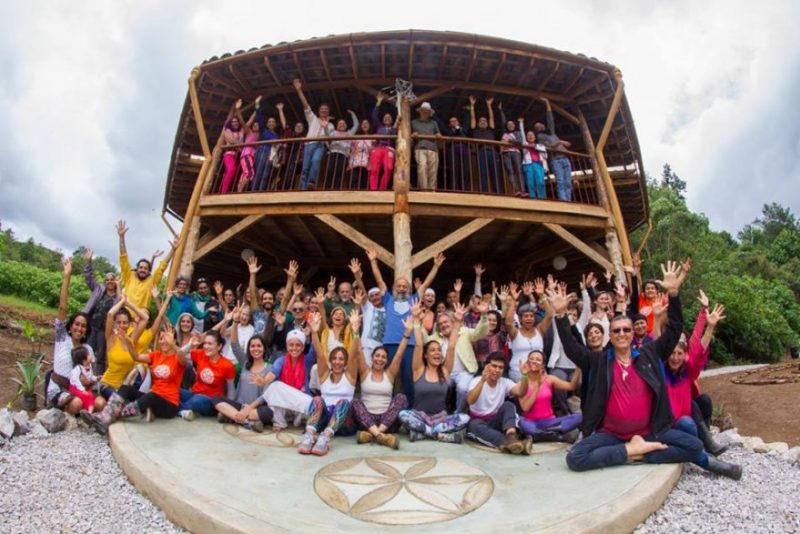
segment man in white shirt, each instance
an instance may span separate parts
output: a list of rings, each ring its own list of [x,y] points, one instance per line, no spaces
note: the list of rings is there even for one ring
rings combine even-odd
[[[531,454],[532,442],[529,437],[522,441],[518,438],[517,416],[514,404],[505,398],[510,395],[521,396],[528,391],[527,368],[521,369],[522,377],[519,383],[515,383],[511,380],[502,376],[506,363],[503,354],[492,354],[487,360],[482,375],[473,379],[469,386],[468,399],[470,419],[467,430],[467,437],[475,441],[511,454]],[[527,361],[523,361],[523,367],[527,367]]]
[[[330,136],[334,130],[334,126],[331,121],[329,106],[324,103],[319,106],[318,115],[314,114],[302,90],[302,82],[298,79],[294,79],[293,84],[301,101],[308,126],[307,138],[316,138]],[[301,179],[301,190],[315,187],[320,167],[320,163],[327,150],[326,142],[314,141],[306,143],[303,154],[303,161]]]

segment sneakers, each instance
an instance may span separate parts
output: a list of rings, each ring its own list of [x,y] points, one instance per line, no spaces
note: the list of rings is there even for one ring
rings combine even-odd
[[[255,432],[259,433],[263,433],[264,429],[264,423],[259,420],[257,421],[245,421],[242,425],[243,427]]]
[[[533,441],[531,437],[527,435],[522,441],[524,448],[523,453],[521,454],[527,455],[531,455],[533,452]]]
[[[143,415],[143,418],[146,423],[151,423],[155,420],[155,416],[150,408],[148,408]]]
[[[317,456],[322,456],[326,455],[329,451],[330,447],[329,443],[332,438],[329,432],[323,432],[319,437],[313,447],[311,453]]]
[[[298,447],[298,453],[306,455],[310,454],[317,440],[317,437],[315,433],[307,430],[304,434],[300,444]]]
[[[463,443],[466,432],[465,429],[454,432],[446,433],[439,433],[437,436],[437,440],[441,442],[450,443],[454,443],[459,444]]]
[[[561,435],[561,441],[565,443],[573,444],[577,441],[580,432],[577,428],[572,430],[565,433]]]
[[[420,441],[426,439],[426,435],[424,433],[413,430],[409,430],[409,440],[412,442]]]
[[[190,410],[181,410],[178,414],[181,418],[187,421],[192,421],[196,418],[194,411]]]
[[[357,444],[364,444],[369,443],[375,440],[374,436],[370,432],[362,430],[358,432],[357,437]]]
[[[500,447],[500,450],[507,453],[517,455],[522,454],[525,450],[525,444],[519,440],[516,433],[506,434],[503,442]]]
[[[217,419],[218,423],[225,424],[230,424],[234,422],[228,417],[221,413],[217,413]]]
[[[397,450],[399,447],[399,443],[396,435],[389,433],[379,433],[377,437],[375,438],[378,443],[384,446]]]

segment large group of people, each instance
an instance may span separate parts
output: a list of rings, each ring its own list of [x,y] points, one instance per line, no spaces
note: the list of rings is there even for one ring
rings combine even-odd
[[[419,191],[434,191],[439,189],[501,193],[507,190],[515,196],[539,199],[547,198],[545,178],[549,172],[554,178],[554,199],[568,201],[572,199],[572,167],[568,152],[571,144],[557,136],[550,102],[545,98],[541,99],[546,108],[545,122],[536,122],[531,130],[526,130],[524,118],[507,121],[501,102],[496,105],[501,120],[496,126],[494,98],[485,98],[485,114],[478,110],[478,98],[470,95],[464,118],[450,116],[446,123],[437,116],[431,102],[423,102],[416,108],[417,118],[406,118],[383,108],[389,97],[379,91],[369,118],[360,118],[353,110],[347,109],[347,118],[334,119],[329,104],[321,103],[314,112],[303,90],[301,80],[292,82],[303,108],[305,122],[287,123],[283,102],[274,103],[275,116],[266,117],[261,96],[256,98],[252,115],[246,121],[242,112],[242,100],[236,101],[233,114],[224,126],[222,136],[222,165],[217,193],[315,188],[387,190],[391,184],[395,158],[395,140],[400,120],[409,120],[413,141],[414,168],[411,177]],[[478,170],[476,184],[472,183],[473,167]],[[284,140],[303,138],[309,141],[280,142]]]
[[[397,449],[405,432],[410,442],[429,440],[458,444],[468,440],[511,454],[529,454],[538,441],[557,441],[571,444],[566,457],[568,468],[579,471],[637,461],[656,463],[692,462],[705,469],[734,479],[741,477],[741,467],[716,458],[724,450],[709,432],[712,400],[697,389],[697,378],[707,362],[715,327],[725,318],[725,309],[700,292],[700,312],[692,334],[685,334],[679,289],[691,269],[691,261],[662,265],[663,279],[640,282],[640,262],[636,257],[624,281],[585,275],[574,289],[550,276],[508,285],[484,284],[482,265],[475,265],[473,292],[462,300],[460,278],[439,299],[434,284],[445,257],[440,252],[424,280],[396,275],[390,286],[383,278],[375,250],[365,250],[368,274],[357,257],[349,262],[350,281],[331,279],[313,292],[298,282],[300,265],[292,260],[285,270],[286,283],[276,291],[256,285],[261,266],[256,256],[248,257],[241,270],[248,280],[235,288],[197,277],[193,293],[185,276],[162,296],[157,288],[172,253],[152,273],[152,260],[142,259],[131,267],[125,245],[126,223],[118,223],[121,275],[106,274],[102,285],[94,280],[91,251],[87,251],[85,274],[93,291],[85,309],[67,319],[66,308],[72,265],[65,260],[53,363],[46,387],[48,403],[82,419],[102,434],[119,418],[211,418],[261,433],[270,425],[275,432],[294,426],[303,430],[298,453],[323,456],[335,440],[349,436],[360,444],[372,443]],[[158,310],[152,322],[149,309]]]

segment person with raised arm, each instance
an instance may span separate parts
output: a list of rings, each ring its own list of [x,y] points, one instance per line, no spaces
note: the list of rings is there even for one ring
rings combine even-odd
[[[363,331],[361,339],[362,352],[368,368],[372,365],[372,352],[379,347],[383,347],[386,323],[386,311],[379,287],[373,287],[366,291],[363,280],[363,273],[360,262],[356,258],[352,258],[349,267],[354,276],[356,289],[353,301],[361,309]]]
[[[271,159],[273,144],[260,144],[256,150],[255,163],[255,174],[251,188],[252,191],[263,191],[267,190],[270,175],[272,168]],[[258,125],[259,141],[270,141],[279,139],[280,135],[277,132],[278,123],[272,115],[265,120],[261,105],[262,96],[258,95],[255,100],[255,115]]]
[[[238,183],[236,188],[237,192],[242,192],[248,189],[255,176],[256,172],[255,160],[257,147],[252,145],[241,147],[239,162],[240,170]],[[236,114],[239,121],[243,126],[243,143],[254,143],[260,140],[260,123],[256,121],[256,115],[254,112],[247,121],[244,121],[241,111],[241,107],[236,107]]]
[[[682,340],[678,342],[667,361],[666,369],[667,385],[670,403],[675,421],[675,428],[696,436],[702,441],[705,449],[708,453],[718,457],[728,448],[716,442],[705,422],[698,404],[693,399],[693,385],[708,362],[714,332],[719,322],[725,319],[725,307],[718,303],[710,313],[708,298],[701,289],[699,299],[701,306],[694,329],[688,343]],[[710,398],[706,401],[711,404]]]
[[[464,191],[470,189],[468,185],[471,178],[470,155],[470,147],[466,140],[469,136],[469,131],[466,126],[469,122],[469,107],[465,107],[465,114],[461,120],[455,116],[449,117],[447,124],[435,117],[439,126],[439,130],[446,136],[465,139],[461,141],[449,141],[445,144],[444,153],[444,164],[447,180],[445,188],[455,191]]]
[[[478,148],[478,167],[480,179],[480,191],[486,193],[491,192],[500,193],[499,170],[496,150],[492,144],[480,144]],[[476,123],[475,105],[478,99],[474,96],[469,96],[470,123],[471,137],[479,140],[490,141],[496,141],[494,114],[492,107],[493,98],[486,98],[488,117],[480,116]]]
[[[411,296],[411,281],[403,276],[396,276],[391,292],[388,288],[383,278],[378,265],[377,253],[371,249],[366,251],[375,280],[380,291],[386,312],[386,325],[383,343],[387,350],[390,363],[396,355],[404,330],[403,321],[411,311],[411,299],[419,300],[418,294],[424,295],[427,289],[432,283],[445,260],[445,256],[440,252],[433,260],[433,265],[428,275],[419,287],[416,295]],[[412,377],[411,363],[414,344],[410,339],[404,355],[399,356],[404,359],[401,368],[403,391],[408,399],[409,404],[413,404],[414,396],[414,381]]]
[[[350,175],[349,182],[349,188],[362,190],[368,188],[370,153],[373,147],[375,141],[372,139],[356,139],[351,142],[347,169]],[[358,136],[366,136],[371,135],[372,126],[370,119],[364,119],[359,123]]]
[[[91,249],[85,247],[83,256],[85,260],[84,275],[87,286],[92,292],[82,311],[88,315],[91,334],[87,341],[94,351],[95,361],[95,372],[101,374],[107,368],[106,350],[104,330],[106,315],[111,308],[119,299],[119,289],[117,285],[117,278],[112,271],[104,274],[104,284],[99,284],[95,278],[92,261],[93,253]]]
[[[557,194],[559,200],[567,201],[571,201],[572,191],[572,167],[569,157],[562,152],[571,148],[571,143],[561,139],[556,135],[554,117],[549,100],[545,98],[539,98],[546,105],[546,116],[547,128],[543,123],[539,122],[533,124],[537,142],[544,145],[550,153],[549,167],[553,170],[556,178]]]
[[[220,193],[229,193],[232,189],[237,171],[237,162],[239,149],[232,145],[238,145],[244,142],[244,131],[240,111],[243,101],[239,99],[235,102],[233,110],[223,127],[222,140],[223,152],[223,177],[220,186]]]
[[[135,345],[146,328],[149,316],[148,312],[128,301],[127,292],[123,290],[119,301],[108,311],[105,328],[105,333],[108,361],[108,366],[100,381],[100,394],[107,399],[122,386],[126,378],[136,364],[131,349],[126,342],[126,337],[130,336]],[[138,320],[134,323],[129,309],[133,310]]]
[[[519,148],[520,142],[519,132],[516,129],[516,123],[512,120],[506,120],[506,116],[502,106],[502,101],[498,105],[501,119],[500,122],[505,129],[502,133],[500,140],[508,144],[501,147],[500,152],[502,162],[508,181],[512,184],[513,195],[524,198],[526,195],[525,186],[522,175],[522,155]]]
[[[454,313],[454,325],[451,331],[447,350],[444,354],[441,344],[434,339],[423,344],[421,321],[421,309],[416,302],[412,307],[414,322],[413,376],[414,398],[411,409],[402,410],[398,416],[401,422],[409,430],[409,438],[412,442],[424,439],[429,439],[452,443],[462,443],[465,435],[465,430],[470,418],[464,413],[448,414],[446,407],[446,400],[450,375],[454,364],[458,333],[462,323],[465,310],[461,304],[457,304]]]
[[[358,362],[361,392],[361,397],[353,400],[352,405],[355,420],[363,430],[358,432],[357,439],[358,444],[374,442],[398,450],[399,444],[396,433],[399,422],[398,413],[407,407],[408,403],[406,396],[401,393],[393,394],[395,379],[398,375],[401,365],[401,357],[396,357],[389,365],[387,352],[384,346],[374,347],[371,360],[367,359],[363,351]],[[413,326],[413,320],[409,317],[403,321],[405,331],[397,353],[404,354]]]
[[[117,290],[124,289],[129,303],[146,310],[150,305],[151,293],[151,288],[159,284],[178,245],[178,239],[170,242],[171,247],[165,258],[161,261],[155,272],[151,276],[152,263],[144,257],[137,262],[135,272],[131,267],[127,251],[125,238],[128,228],[124,220],[119,220],[116,226],[119,242],[120,258],[119,256],[121,287]]]
[[[579,344],[570,334],[570,325],[566,315],[569,299],[564,290],[557,287],[548,291],[548,297],[557,319],[556,325],[568,356],[581,370],[584,377],[589,380],[583,408],[583,420],[580,427],[584,437],[567,452],[567,466],[574,471],[583,471],[638,461],[649,463],[666,463],[701,462],[706,455],[701,441],[696,437],[672,428],[673,419],[663,368],[679,339],[683,326],[683,317],[679,289],[685,277],[677,263],[671,262],[662,267],[663,279],[658,283],[669,295],[669,319],[665,330],[660,338],[638,350],[631,348],[633,326],[630,318],[623,316],[614,317],[611,322],[611,347],[604,352],[593,351]],[[728,465],[713,459],[708,459],[707,470],[727,476],[733,475]]]
[[[526,282],[521,292],[515,283],[501,288],[501,298],[504,304],[506,328],[508,332],[509,345],[512,353],[509,365],[509,378],[517,382],[521,379],[520,364],[526,360],[531,351],[535,350],[544,351],[544,335],[550,327],[553,314],[551,309],[543,297],[545,289],[544,279],[538,278],[533,282]],[[536,296],[545,309],[545,317],[536,325],[536,305],[531,303],[524,304],[517,309],[517,304],[520,296],[524,291],[526,295]],[[515,313],[519,314],[519,328],[515,323]]]
[[[524,125],[524,120],[521,116],[519,119],[519,143],[523,145],[522,156],[522,171],[529,197],[532,199],[546,199],[545,177],[547,161],[547,148],[542,144],[536,142],[536,133],[530,130],[526,131]]]
[[[395,139],[380,139],[375,141],[369,157],[369,190],[387,190],[393,175],[395,156]],[[380,106],[386,97],[382,92],[378,92],[376,104],[371,113],[372,125],[376,135],[396,136],[399,117],[396,122],[391,113],[385,113],[379,122]]]
[[[81,399],[69,392],[70,381],[69,376],[73,367],[72,350],[83,346],[94,359],[93,349],[87,342],[91,329],[89,316],[83,311],[74,314],[67,318],[67,314],[70,280],[72,272],[72,266],[71,259],[67,258],[62,261],[63,267],[63,278],[60,294],[58,312],[54,323],[55,333],[55,339],[53,353],[53,367],[45,376],[46,404],[76,416],[83,407]],[[95,411],[102,410],[106,403],[104,398],[96,396],[94,407]]]
[[[339,190],[343,188],[345,172],[350,154],[352,141],[348,140],[334,140],[330,142],[329,157],[329,162],[326,166],[328,169],[328,173],[332,178],[332,186],[334,190]],[[337,120],[335,129],[331,135],[334,139],[338,137],[349,137],[355,135],[359,127],[359,118],[353,110],[349,109],[346,111],[350,114],[352,121],[352,126],[348,128],[347,120],[343,119]]]
[[[179,355],[190,357],[197,378],[191,390],[181,389],[179,396],[180,401],[178,414],[186,421],[192,421],[197,414],[204,416],[214,416],[216,412],[211,399],[222,396],[230,398],[234,396],[235,391],[234,380],[236,372],[234,365],[221,354],[225,341],[221,334],[214,329],[203,334],[196,333],[192,335],[189,343],[178,349]]]
[[[308,126],[307,138],[317,138],[331,136],[334,130],[333,124],[331,124],[330,109],[327,103],[320,104],[317,115],[315,115],[302,89],[302,83],[300,79],[293,79],[293,85],[302,104],[304,113]],[[304,149],[300,188],[304,190],[315,187],[319,173],[321,161],[327,150],[326,143],[321,141],[312,141],[307,143]]]
[[[175,289],[169,304],[166,315],[172,325],[176,327],[179,317],[185,314],[189,314],[193,319],[204,320],[208,313],[203,310],[200,310],[196,305],[195,301],[189,293],[190,283],[190,277],[183,275],[178,275],[176,279]]]

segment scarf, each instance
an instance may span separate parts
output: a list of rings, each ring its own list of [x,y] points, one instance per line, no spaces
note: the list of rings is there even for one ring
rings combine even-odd
[[[298,358],[297,363],[293,365],[292,357],[288,354],[286,354],[284,364],[279,378],[281,382],[283,382],[296,389],[302,391],[305,389],[306,374],[305,365],[305,355],[301,354]]]

